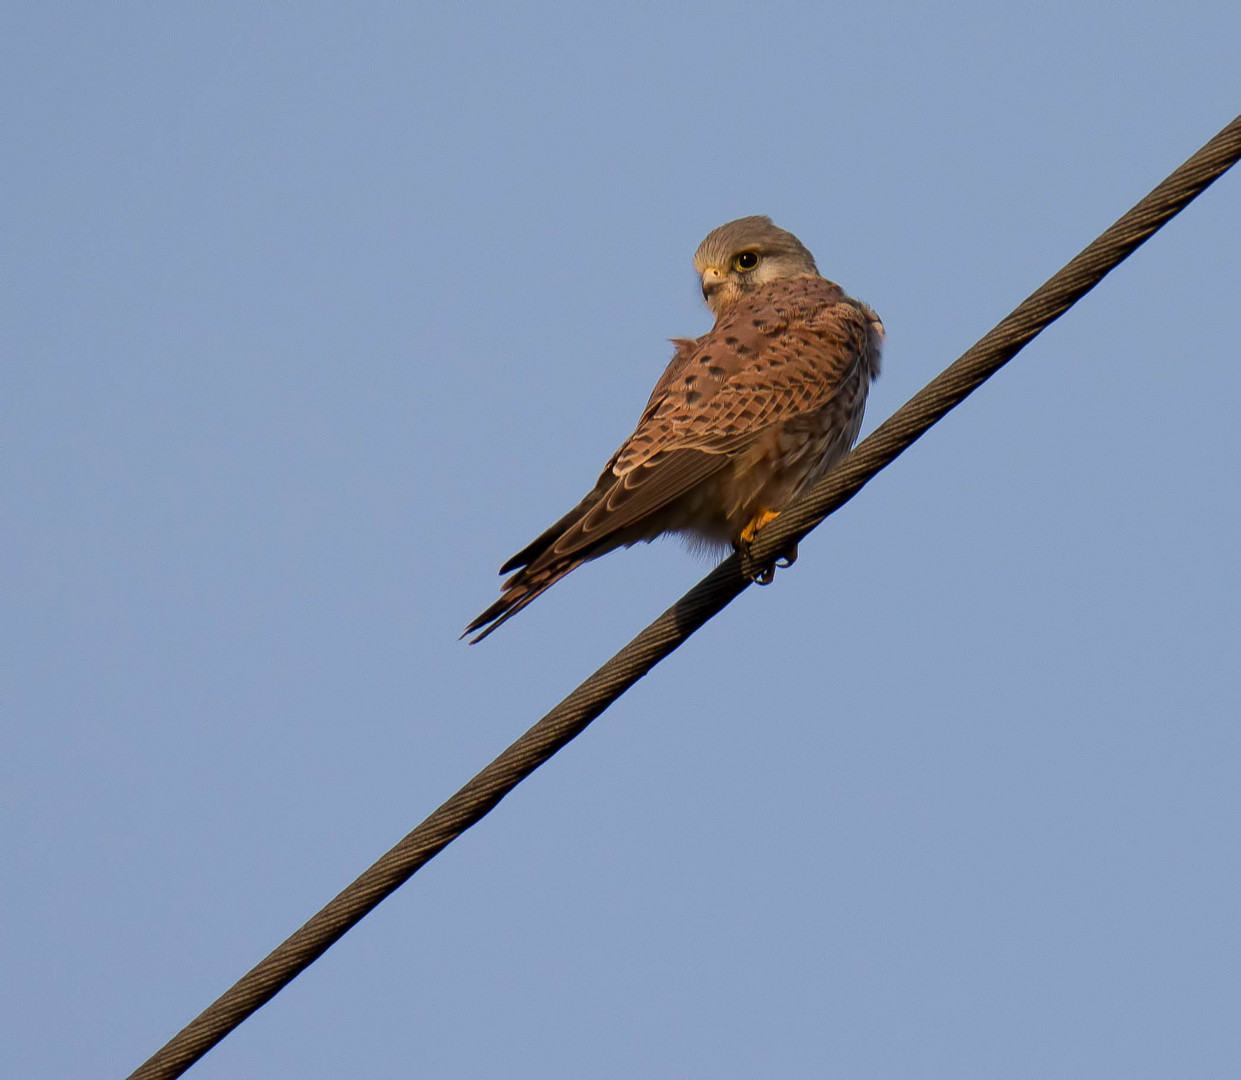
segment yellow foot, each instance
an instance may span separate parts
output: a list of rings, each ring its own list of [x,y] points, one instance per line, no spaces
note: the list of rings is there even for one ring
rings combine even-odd
[[[758,530],[779,516],[779,512],[768,510],[760,510],[741,531],[740,538],[743,543],[748,544],[752,542]]]
[[[796,561],[798,550],[797,544],[793,543],[767,565],[746,571],[751,580],[760,585],[770,584],[774,579],[776,568],[790,566]],[[763,510],[756,514],[741,532],[736,548],[747,560],[750,545],[763,527],[779,516],[779,511]]]

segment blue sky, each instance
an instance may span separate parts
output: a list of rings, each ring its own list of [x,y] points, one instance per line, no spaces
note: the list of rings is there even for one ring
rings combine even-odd
[[[4,309],[10,640],[3,783],[5,1076],[120,1075],[133,1068],[711,567],[673,542],[618,553],[577,572],[475,649],[455,637],[496,594],[498,565],[575,502],[631,427],[677,336],[709,327],[689,261],[703,234],[737,215],[766,212],[805,241],[825,274],[877,308],[889,330],[885,372],[870,396],[871,429],[1230,119],[1241,101],[1235,4],[1179,5],[484,5],[24,5],[9,14],[1,76],[9,106]],[[1239,470],[1241,189],[1229,174],[803,545],[797,567],[744,596],[195,1068],[194,1076],[1219,1076],[1236,1068],[1241,959]]]

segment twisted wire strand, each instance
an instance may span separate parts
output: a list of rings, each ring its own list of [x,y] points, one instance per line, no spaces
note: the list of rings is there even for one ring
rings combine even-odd
[[[761,531],[746,554],[731,555],[556,706],[130,1075],[130,1080],[167,1080],[178,1076],[291,981],[453,839],[484,817],[522,780],[572,740],[626,690],[749,586],[753,573],[810,532],[1063,313],[1241,157],[1241,120],[1239,116],[879,427],[804,496]]]

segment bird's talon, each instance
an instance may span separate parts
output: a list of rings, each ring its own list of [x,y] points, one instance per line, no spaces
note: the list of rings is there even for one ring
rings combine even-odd
[[[790,567],[797,561],[798,555],[798,546],[795,542],[775,560],[775,566],[781,568],[786,568]]]

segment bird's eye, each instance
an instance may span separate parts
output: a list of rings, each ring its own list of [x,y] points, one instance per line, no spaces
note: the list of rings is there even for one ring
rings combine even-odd
[[[758,264],[759,260],[759,256],[756,252],[750,251],[737,254],[733,261],[733,268],[738,271],[744,272],[754,269]]]

